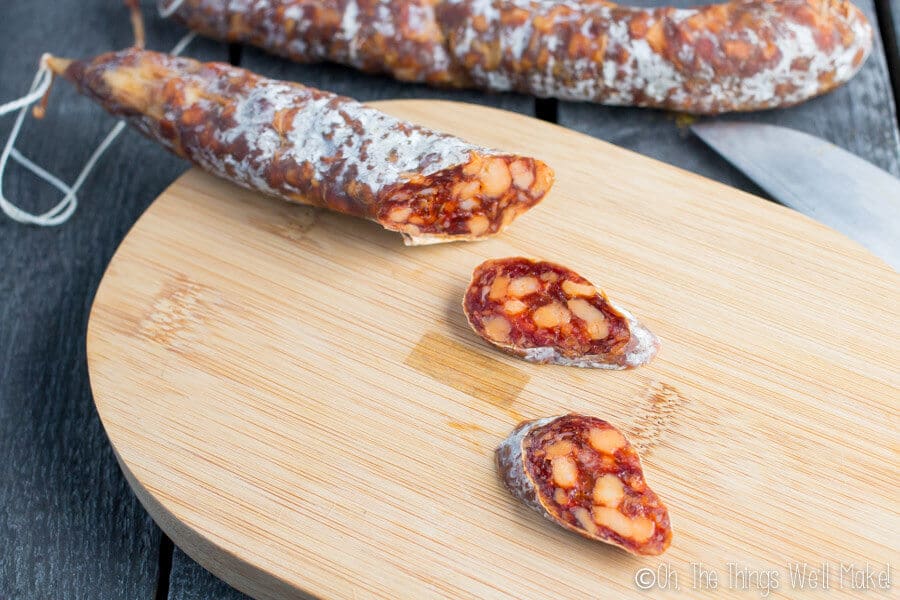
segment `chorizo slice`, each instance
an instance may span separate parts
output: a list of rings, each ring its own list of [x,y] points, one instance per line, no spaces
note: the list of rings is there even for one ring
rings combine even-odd
[[[702,114],[765,109],[792,105],[826,92],[849,80],[861,67],[873,46],[873,29],[863,13],[848,0],[740,0],[685,8],[625,6],[602,0],[537,1],[533,0],[210,0],[159,0],[160,9],[191,29],[217,39],[251,44],[300,62],[333,61],[369,72],[383,72],[401,80],[496,91],[517,91],[538,96],[615,105],[650,107]]]
[[[559,264],[520,257],[487,260],[475,269],[463,301],[464,312],[472,329],[488,342],[507,352],[531,362],[610,369],[628,369],[646,364],[657,354],[660,340],[628,312],[612,303],[603,292],[575,272]]]
[[[44,63],[114,115],[124,117],[141,132],[204,170],[247,188],[287,200],[321,207],[375,221],[387,229],[401,233],[408,245],[482,239],[496,234],[543,198],[553,184],[553,171],[538,159],[493,150],[399,119],[351,99],[294,83],[269,79],[224,63],[208,63],[135,48],[75,61],[46,56]]]
[[[638,454],[620,431],[607,422],[598,418],[576,414],[531,420],[520,424],[496,450],[496,460],[500,477],[513,495],[530,507],[564,528],[588,538],[615,545],[637,555],[659,555],[666,551],[671,542],[672,534],[667,508],[646,483]]]

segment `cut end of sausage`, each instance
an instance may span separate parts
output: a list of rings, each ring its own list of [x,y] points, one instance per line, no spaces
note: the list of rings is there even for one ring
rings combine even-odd
[[[464,311],[473,330],[490,343],[530,362],[580,367],[614,369],[634,368],[650,362],[657,353],[660,345],[658,338],[626,311],[613,303],[591,283],[573,271],[558,264],[519,257],[488,260],[476,268],[463,301]],[[489,334],[499,329],[498,321],[503,321],[507,335],[503,337]]]
[[[454,241],[474,241],[500,234],[512,221],[542,200],[552,186],[554,177],[552,169],[544,163],[536,159],[511,155],[482,154],[473,151],[468,162],[427,176],[413,175],[405,182],[383,191],[377,220],[387,229],[401,232],[407,245],[423,245]]]
[[[496,456],[499,473],[503,481],[514,496],[558,525],[591,539],[615,545],[637,555],[659,555],[666,551],[671,542],[672,533],[667,509],[646,483],[639,457],[624,435],[609,423],[598,418],[575,414],[526,421],[519,425],[497,449]]]

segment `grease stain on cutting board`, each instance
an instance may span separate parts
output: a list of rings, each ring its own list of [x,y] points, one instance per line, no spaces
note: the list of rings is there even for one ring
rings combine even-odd
[[[649,380],[642,390],[637,400],[639,406],[637,422],[629,436],[633,445],[641,455],[649,456],[665,434],[671,431],[675,424],[675,419],[680,409],[688,400],[672,385],[656,380]]]
[[[428,332],[422,336],[403,363],[418,372],[479,400],[489,402],[517,420],[522,417],[510,407],[530,380],[530,376],[516,368],[487,356],[445,335],[435,332]]]

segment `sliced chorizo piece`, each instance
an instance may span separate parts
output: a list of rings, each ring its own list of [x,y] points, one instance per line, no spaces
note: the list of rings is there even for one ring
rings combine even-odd
[[[659,555],[666,551],[671,542],[672,534],[667,508],[646,483],[638,454],[621,432],[609,423],[598,418],[576,414],[531,420],[520,424],[496,450],[496,460],[500,476],[513,495],[530,507],[564,528],[591,539],[612,544],[638,555]]]
[[[622,369],[637,367],[647,363],[656,355],[660,341],[628,312],[610,301],[604,293],[574,271],[555,263],[518,257],[489,260],[476,267],[463,301],[464,311],[473,330],[490,343],[505,351],[531,362],[595,368]]]

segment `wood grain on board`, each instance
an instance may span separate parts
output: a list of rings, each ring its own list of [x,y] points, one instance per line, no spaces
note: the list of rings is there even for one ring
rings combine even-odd
[[[898,276],[854,243],[798,214],[724,186],[549,124],[487,108],[424,100],[377,103],[389,112],[486,144],[544,156],[557,170],[558,182],[551,196],[494,241],[406,249],[397,236],[365,221],[260,197],[191,170],[144,214],[113,260],[95,301],[88,336],[88,357],[97,408],[131,485],[164,531],[187,553],[237,588],[260,598],[285,597],[303,591],[317,597],[571,597],[634,592],[633,572],[648,562],[573,536],[517,504],[496,480],[491,450],[519,419],[574,410],[595,414],[621,425],[644,451],[647,478],[670,507],[676,539],[664,559],[683,572],[696,560],[724,569],[727,561],[776,568],[790,561],[895,562],[896,394],[898,387]],[[472,268],[485,258],[517,253],[565,261],[631,309],[664,339],[663,351],[651,366],[625,374],[530,365],[490,349],[468,329],[458,303]],[[866,511],[851,510],[865,489]],[[598,174],[594,158],[612,167]]]

